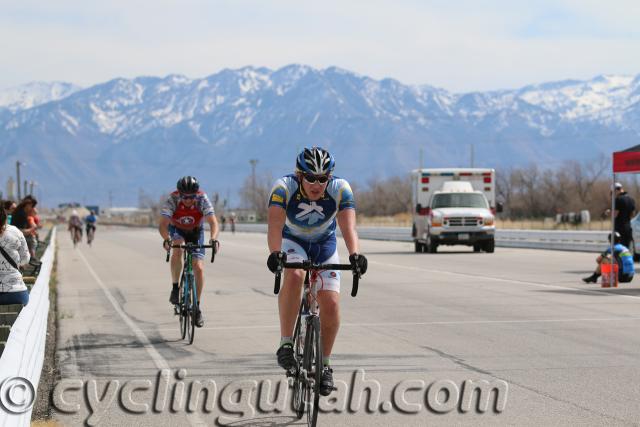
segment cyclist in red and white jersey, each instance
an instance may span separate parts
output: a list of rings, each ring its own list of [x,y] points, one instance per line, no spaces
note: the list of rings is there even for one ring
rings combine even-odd
[[[163,239],[163,246],[167,251],[171,245],[183,244],[189,242],[200,245],[204,244],[204,221],[208,222],[210,229],[210,244],[218,236],[218,224],[214,213],[214,209],[205,192],[201,191],[197,178],[190,176],[186,176],[177,181],[177,190],[171,193],[162,207],[159,231]],[[204,283],[203,260],[205,253],[203,248],[193,254],[193,269],[196,282],[198,301],[199,305],[196,318],[196,326],[203,327],[204,321],[200,307],[202,301],[202,291]],[[177,304],[179,299],[178,294],[179,279],[182,269],[182,249],[174,249],[171,258],[172,289],[170,299],[171,304]]]

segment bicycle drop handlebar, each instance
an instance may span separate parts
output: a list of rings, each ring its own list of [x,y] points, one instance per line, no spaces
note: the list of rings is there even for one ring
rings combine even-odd
[[[213,263],[215,259],[215,256],[217,252],[219,247],[219,243],[217,240],[213,240],[213,244],[205,245],[200,245],[189,243],[178,245],[171,245],[167,251],[166,262],[169,262],[171,248],[176,248],[183,249],[187,251],[194,252],[199,249],[204,248],[204,249],[208,248],[212,248],[211,259],[211,263]]]
[[[314,264],[309,259],[301,262],[283,263],[283,268],[302,269],[306,271],[321,270],[340,270],[344,271],[348,270],[352,271],[353,277],[351,296],[354,297],[357,295],[359,282],[361,275],[360,270],[350,264]],[[281,276],[282,272],[275,272],[274,294],[278,294],[280,289]]]

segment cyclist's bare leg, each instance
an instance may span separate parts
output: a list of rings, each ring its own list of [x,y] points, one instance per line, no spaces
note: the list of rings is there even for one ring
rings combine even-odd
[[[204,269],[203,264],[204,266],[203,260],[198,259],[194,257],[192,260],[192,265],[196,283],[198,302],[202,301],[201,300],[201,296],[204,282]]]
[[[323,290],[317,292],[317,299],[320,306],[321,330],[323,356],[328,358],[331,354],[333,345],[335,341],[340,325],[339,300],[339,293],[334,291]]]
[[[296,319],[300,305],[301,297],[302,284],[305,274],[304,270],[285,269],[284,276],[283,285],[279,293],[278,300],[280,322],[281,334],[282,337],[289,337],[293,336]]]
[[[173,283],[179,283],[180,277],[182,270],[182,249],[177,248],[173,248],[171,255],[171,274]],[[179,245],[184,244],[184,240],[174,240],[171,245]]]

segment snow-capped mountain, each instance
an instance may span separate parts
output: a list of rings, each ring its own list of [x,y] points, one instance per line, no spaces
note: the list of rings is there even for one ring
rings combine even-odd
[[[520,89],[458,94],[429,86],[409,86],[392,79],[376,80],[334,67],[321,70],[301,65],[292,65],[276,70],[250,67],[223,71],[198,80],[176,75],[114,80],[83,89],[67,84],[33,84],[33,92],[24,88],[20,98],[0,91],[0,164],[6,168],[18,159],[27,160],[29,172],[55,201],[70,200],[104,201],[111,190],[116,204],[135,203],[140,188],[153,195],[171,189],[179,175],[190,173],[199,177],[209,191],[233,194],[250,172],[249,159],[258,159],[258,173],[270,172],[275,176],[290,172],[296,152],[303,146],[320,145],[330,149],[337,157],[337,174],[362,184],[371,178],[401,174],[418,166],[419,151],[423,149],[425,166],[468,166],[470,146],[474,147],[475,165],[499,168],[536,162],[553,167],[568,159],[585,160],[640,142],[640,77],[600,76],[588,81],[565,81],[528,86]]]
[[[0,91],[0,110],[4,108],[12,112],[27,109],[64,98],[81,89],[80,87],[70,83],[60,82],[32,82],[27,84],[6,89]]]

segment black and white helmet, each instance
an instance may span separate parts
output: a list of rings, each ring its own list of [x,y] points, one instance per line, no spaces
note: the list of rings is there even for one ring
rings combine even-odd
[[[199,189],[199,185],[198,181],[195,177],[191,176],[183,176],[177,183],[177,190],[182,193],[190,194],[193,193],[197,193]]]
[[[620,233],[616,231],[614,233],[614,243],[616,244],[621,242],[622,238]],[[608,238],[609,243],[611,240],[611,233],[609,233]]]
[[[327,151],[319,147],[313,147],[311,148],[306,148],[297,156],[296,167],[297,171],[304,173],[309,173],[315,175],[327,175],[331,173],[335,166],[335,162],[333,156]]]

